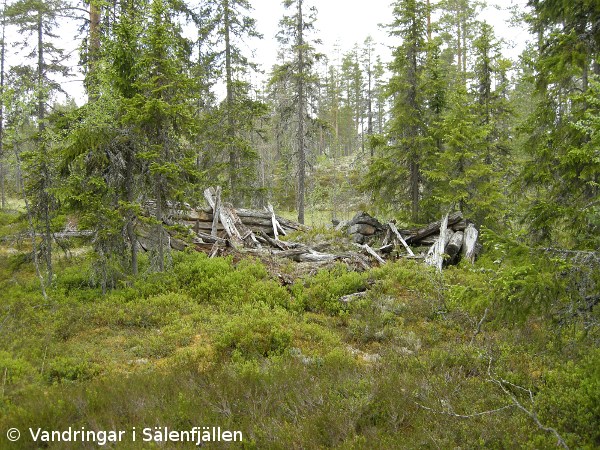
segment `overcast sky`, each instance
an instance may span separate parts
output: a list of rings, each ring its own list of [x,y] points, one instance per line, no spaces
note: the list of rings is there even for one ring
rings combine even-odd
[[[370,34],[378,45],[377,51],[385,61],[389,61],[391,53],[389,47],[399,45],[397,38],[392,38],[378,25],[391,23],[393,19],[392,14],[391,0],[307,0],[309,5],[314,4],[318,10],[318,18],[316,23],[317,37],[323,41],[323,51],[328,55],[332,55],[337,42],[342,53],[351,50],[355,43],[362,44]],[[253,0],[252,4],[254,9],[252,16],[256,18],[258,31],[264,35],[263,40],[250,42],[248,46],[256,48],[255,61],[268,71],[276,61],[277,45],[275,38],[279,21],[285,12],[281,0]],[[525,40],[530,36],[525,28],[517,29],[509,27],[510,14],[505,8],[518,4],[523,10],[528,0],[489,0],[488,5],[479,17],[494,26],[497,36],[507,41],[506,55],[515,58],[524,49]]]
[[[316,5],[318,12],[315,36],[324,42],[320,50],[334,60],[336,49],[342,54],[350,50],[357,43],[361,46],[368,35],[372,36],[377,46],[376,51],[385,62],[390,61],[391,47],[399,45],[399,40],[388,36],[387,31],[381,28],[379,24],[389,24],[392,20],[391,0],[306,0],[308,5]],[[263,35],[263,39],[254,39],[244,44],[246,53],[254,53],[253,61],[259,64],[265,72],[269,72],[277,57],[277,44],[275,36],[279,28],[279,23],[285,11],[281,0],[250,0],[254,8],[250,15],[256,19],[257,30]],[[489,5],[479,17],[494,26],[497,36],[506,40],[505,55],[515,59],[524,48],[524,44],[529,35],[524,28],[516,29],[509,26],[510,15],[505,9],[512,5],[519,5],[522,10],[528,0],[488,0]],[[63,25],[58,31],[66,49],[76,55],[76,51],[81,42],[81,37],[75,38],[75,25],[67,27]],[[71,81],[64,84],[65,90],[81,104],[85,100],[81,82]],[[20,59],[13,54],[9,58],[8,63],[18,63]],[[20,39],[9,31],[8,42]],[[74,56],[71,64],[76,64],[78,57]],[[265,75],[261,75],[258,79],[264,79]],[[76,78],[82,78],[80,73]]]

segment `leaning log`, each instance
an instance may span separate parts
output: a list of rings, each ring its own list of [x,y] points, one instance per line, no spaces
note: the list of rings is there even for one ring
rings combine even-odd
[[[388,226],[391,231],[395,236],[402,244],[405,248],[410,256],[414,256],[414,254],[403,237],[401,235],[397,228],[393,222],[389,222]]]
[[[365,250],[368,254],[372,256],[381,264],[385,264],[385,260],[380,256],[367,244],[362,245],[358,244],[354,244],[361,248]]]

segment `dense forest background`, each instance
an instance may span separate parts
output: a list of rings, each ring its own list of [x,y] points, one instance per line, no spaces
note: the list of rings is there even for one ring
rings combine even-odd
[[[283,0],[286,12],[280,21],[278,62],[263,75],[243,43],[260,35],[249,0],[88,0],[5,0],[1,8],[0,153],[1,230],[4,244],[19,231],[18,250],[2,251],[6,299],[0,367],[3,371],[2,411],[21,424],[33,418],[64,426],[73,416],[88,424],[90,415],[107,410],[130,421],[140,411],[106,402],[129,390],[168,391],[180,403],[147,403],[147,414],[184,424],[199,404],[177,395],[198,394],[207,419],[245,427],[260,448],[300,445],[361,447],[375,441],[384,448],[400,442],[442,447],[466,443],[503,448],[515,442],[533,449],[555,444],[589,449],[600,447],[598,297],[600,222],[600,5],[592,0],[530,0],[524,10],[513,10],[514,22],[534,36],[517,60],[508,59],[505,44],[481,17],[482,2],[471,0],[396,0],[386,29],[395,43],[391,62],[383,60],[372,37],[357,43],[351,51],[335,55],[320,54],[317,3],[309,0]],[[388,265],[366,275],[335,269],[298,282],[287,290],[273,283],[262,265],[171,254],[166,250],[168,209],[178,201],[200,206],[205,188],[218,185],[232,205],[261,209],[269,204],[302,222],[319,226],[362,210],[412,226],[436,220],[452,209],[459,209],[482,229],[485,250],[479,267],[460,267],[446,275],[429,274],[411,263]],[[111,342],[133,338],[137,345],[102,368],[79,337],[109,329]],[[111,385],[129,351],[141,358],[167,360],[172,369],[159,382],[145,371],[127,370],[136,380]],[[341,350],[347,343],[385,357],[379,370],[355,361]],[[377,301],[346,307],[336,298],[375,283]],[[88,100],[79,106],[65,94],[66,82],[80,70]],[[55,400],[66,392],[87,403],[93,391],[98,404],[37,405],[40,391]],[[89,232],[89,239],[74,248],[56,238],[58,231],[75,228]],[[77,65],[66,49],[61,27],[80,29]],[[290,395],[268,427],[262,414],[272,406],[266,399],[289,389]],[[221,387],[222,403],[213,409],[194,383]],[[142,256],[137,242],[141,227],[153,236],[153,248]],[[255,389],[249,397],[235,389],[241,382]],[[484,322],[491,331],[478,343]],[[146,202],[153,201],[152,217],[145,213]],[[298,347],[310,359],[302,366]],[[48,341],[60,343],[49,355]],[[304,377],[320,380],[309,387]],[[176,307],[185,317],[170,316]],[[286,422],[300,424],[293,432]],[[322,403],[332,393],[336,401]]]
[[[598,243],[598,159],[597,150],[598,36],[595,3],[531,2],[525,11],[514,11],[514,18],[536,36],[516,62],[507,59],[492,27],[477,18],[483,4],[468,1],[396,2],[387,29],[398,43],[391,62],[383,64],[370,37],[343,55],[317,54],[316,9],[303,1],[283,2],[288,14],[280,20],[278,63],[269,70],[267,82],[255,87],[249,81],[258,67],[244,51],[244,41],[259,35],[248,1],[91,3],[87,6],[62,2],[14,1],[3,6],[3,27],[16,29],[19,42],[3,42],[3,56],[8,45],[17,44],[20,64],[2,63],[1,191],[3,209],[9,196],[26,200],[33,227],[40,236],[45,271],[51,281],[51,233],[64,225],[65,214],[75,214],[81,227],[95,231],[95,251],[114,267],[136,274],[134,224],[142,204],[149,199],[157,201],[156,222],[161,225],[167,201],[199,202],[205,186],[223,185],[225,198],[237,206],[264,207],[269,200],[279,208],[295,212],[303,224],[306,212],[324,212],[332,218],[368,205],[380,212],[414,223],[429,222],[454,205],[482,226],[525,234],[533,242],[550,241],[569,248],[594,248]],[[61,47],[65,41],[58,29],[68,20],[83,30],[78,67],[64,65],[70,60]],[[77,108],[72,101],[57,103],[66,78],[82,68],[88,102]],[[193,39],[185,37],[184,28],[198,30]]]

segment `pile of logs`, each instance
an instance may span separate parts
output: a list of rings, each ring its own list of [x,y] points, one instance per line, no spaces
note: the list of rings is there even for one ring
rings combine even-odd
[[[335,229],[346,229],[348,234],[355,243],[365,245],[374,242],[383,235],[383,240],[378,252],[382,255],[390,255],[397,246],[402,245],[408,256],[412,258],[423,257],[427,263],[437,267],[441,270],[442,266],[455,264],[463,257],[472,263],[482,248],[478,241],[478,232],[473,223],[463,217],[461,211],[446,215],[442,220],[434,222],[420,228],[398,230],[394,221],[383,225],[376,219],[361,211],[351,221],[338,224]],[[420,256],[414,255],[417,249],[425,246],[429,247],[426,255]]]
[[[194,209],[187,205],[169,205],[169,214],[165,221],[167,225],[181,224],[185,226],[193,236],[191,243],[169,233],[169,245],[178,251],[193,244],[196,250],[206,252],[212,257],[225,253],[229,249],[261,255],[277,256],[300,262],[320,263],[340,260],[349,261],[365,269],[370,267],[369,258],[381,264],[392,258],[403,257],[420,259],[440,269],[444,266],[457,263],[461,257],[473,262],[480,248],[477,242],[478,233],[476,228],[458,212],[447,215],[443,220],[431,223],[421,228],[399,230],[394,221],[383,224],[375,218],[361,211],[349,222],[339,223],[336,228],[347,232],[352,242],[348,242],[348,251],[336,254],[320,252],[307,245],[279,239],[291,232],[307,230],[303,225],[276,215],[270,203],[263,211],[234,208],[231,204],[221,201],[221,191],[218,187],[205,189],[204,194],[208,207]],[[138,229],[140,243],[144,249],[144,240],[152,237]],[[376,242],[382,244],[373,248]],[[151,203],[148,208],[151,216]]]

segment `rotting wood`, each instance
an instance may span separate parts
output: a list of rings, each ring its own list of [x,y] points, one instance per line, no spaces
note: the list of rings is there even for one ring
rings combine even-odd
[[[440,235],[437,241],[432,246],[429,251],[425,260],[426,263],[437,268],[438,271],[442,272],[443,263],[443,259],[444,251],[449,239],[449,232],[452,231],[447,229],[449,216],[447,213],[439,223],[439,229]]]
[[[351,294],[345,295],[339,298],[339,302],[346,304],[350,303],[351,302],[362,298],[366,296],[367,295],[367,291],[363,291],[361,292],[356,292]]]
[[[354,244],[357,246],[365,250],[368,254],[372,256],[381,264],[385,264],[385,260],[380,256],[367,244]]]
[[[288,250],[289,250],[289,247],[282,241],[276,238],[274,239],[268,236],[264,231],[260,231],[259,234],[260,237],[265,240],[266,243],[271,245],[271,246],[279,249],[283,251]]]
[[[383,254],[388,254],[392,252],[394,248],[394,244],[386,244],[388,245],[384,245],[379,248],[378,251]]]
[[[211,236],[217,236],[217,228],[219,220],[220,209],[221,205],[221,188],[219,185],[216,189],[216,193],[215,206],[213,209],[213,218],[211,228]]]
[[[391,231],[399,241],[405,248],[410,256],[415,256],[413,252],[404,239],[401,235],[396,226],[393,222],[391,222],[387,224]]]
[[[456,256],[458,255],[463,244],[463,240],[464,234],[462,231],[458,231],[453,234],[448,243],[446,247],[445,252],[449,257],[449,263],[454,262]]]
[[[230,215],[230,209],[224,204],[219,210],[219,218],[229,238],[231,243],[234,248],[243,246],[244,244],[242,237],[235,225],[234,220]],[[215,193],[213,188],[207,188],[204,192],[204,196],[214,212],[216,207],[215,200]]]
[[[473,224],[469,224],[465,230],[464,235],[463,253],[466,260],[473,264],[476,258],[477,250],[478,231]]]
[[[406,239],[406,243],[416,243],[421,239],[436,233],[442,228],[445,230],[448,226],[459,222],[464,218],[460,210],[451,214],[447,215],[447,222],[445,227],[441,227],[441,221],[433,222],[422,228],[418,230],[413,234]]]

